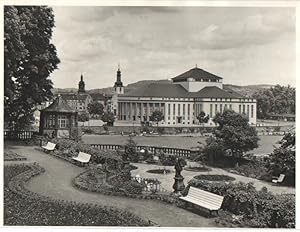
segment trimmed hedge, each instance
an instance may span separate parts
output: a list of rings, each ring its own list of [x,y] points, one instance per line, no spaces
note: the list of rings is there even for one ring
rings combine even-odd
[[[237,183],[226,183],[218,182],[218,183],[203,181],[192,179],[188,184],[188,186],[185,191],[186,195],[190,186],[196,187],[219,195],[225,196],[224,197],[222,208],[238,215],[243,215],[244,222],[250,227],[259,227],[263,228],[267,227],[272,228],[295,228],[295,195],[291,194],[285,194],[275,195],[268,191],[265,187],[258,191],[254,188],[253,183],[246,184],[241,182]]]
[[[4,151],[4,161],[22,161],[27,160],[27,158],[20,155],[14,152],[10,151]]]
[[[35,163],[28,165],[5,166],[5,173],[4,206],[4,225],[40,225],[63,226],[81,226],[85,225],[92,226],[145,226],[154,225],[125,210],[120,210],[116,208],[89,204],[78,203],[69,201],[57,200],[34,193],[28,190],[24,187],[24,183],[29,180],[32,176],[37,175],[45,170]]]
[[[194,178],[198,180],[214,181],[234,181],[235,179],[235,178],[230,176],[224,175],[198,175],[193,177]]]

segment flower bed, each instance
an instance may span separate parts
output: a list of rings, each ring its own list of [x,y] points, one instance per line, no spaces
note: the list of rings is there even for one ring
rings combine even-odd
[[[235,178],[230,176],[224,175],[198,175],[194,177],[195,179],[200,180],[215,181],[234,181],[235,179]]]
[[[22,161],[27,160],[27,158],[20,155],[14,152],[10,151],[4,151],[4,161]]]
[[[171,172],[171,170],[167,169],[150,169],[152,170],[147,170],[146,172],[154,174],[170,174]]]
[[[96,205],[57,200],[34,193],[28,190],[24,187],[24,183],[29,180],[32,176],[37,175],[45,170],[35,163],[28,165],[5,166],[5,173],[4,206],[4,225],[32,225],[71,226],[82,225],[95,226],[146,226],[153,225],[148,222],[127,211],[115,208]]]
[[[189,182],[184,194],[187,194],[189,186],[196,187],[225,197],[222,206],[222,208],[238,216],[240,223],[248,227],[273,228],[277,227],[282,228],[295,228],[295,195],[291,194],[285,194],[275,195],[268,191],[265,187],[258,191],[254,188],[253,183],[246,184],[241,182],[237,183],[210,182],[193,179]]]
[[[183,169],[187,171],[200,172],[208,172],[212,170],[213,169],[204,166],[200,166],[198,167],[186,167]]]

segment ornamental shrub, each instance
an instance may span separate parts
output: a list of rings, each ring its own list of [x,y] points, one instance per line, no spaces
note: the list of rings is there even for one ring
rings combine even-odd
[[[266,227],[295,228],[295,195],[291,194],[286,194],[274,195],[265,188],[259,191],[256,190],[252,183],[245,184],[241,182],[237,183],[208,182],[192,179],[189,183],[183,194],[187,194],[189,186],[195,187],[220,195],[224,196],[222,208],[238,215],[243,215],[245,221],[249,227]]]

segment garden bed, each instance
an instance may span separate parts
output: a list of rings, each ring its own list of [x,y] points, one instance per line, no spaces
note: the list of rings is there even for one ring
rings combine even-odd
[[[154,174],[170,174],[172,171],[168,169],[153,169],[151,170],[147,170],[146,172]]]
[[[230,176],[224,175],[198,175],[194,177],[197,180],[215,181],[234,181],[235,179],[235,178]]]
[[[213,169],[203,166],[199,166],[197,167],[186,167],[183,169],[187,171],[200,172],[208,172],[212,170]]]
[[[36,164],[24,165],[13,165],[5,166],[4,191],[4,225],[9,225],[46,226],[151,226],[150,222],[146,221],[127,211],[111,207],[103,207],[98,205],[56,200],[49,197],[39,195],[28,190],[24,186],[25,182],[29,180],[32,176],[36,175],[45,170]]]
[[[4,161],[22,161],[27,160],[27,158],[20,155],[14,152],[10,151],[4,151]]]

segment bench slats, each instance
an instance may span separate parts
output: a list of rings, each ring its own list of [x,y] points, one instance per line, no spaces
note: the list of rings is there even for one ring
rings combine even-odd
[[[92,156],[88,154],[83,152],[79,152],[78,156],[76,157],[72,157],[73,159],[83,163],[88,163],[91,157]]]
[[[219,195],[202,190],[194,187],[190,187],[189,191],[187,196],[183,197],[180,197],[180,199],[187,201],[200,206],[206,208],[210,210],[218,210],[221,208],[224,197]]]

